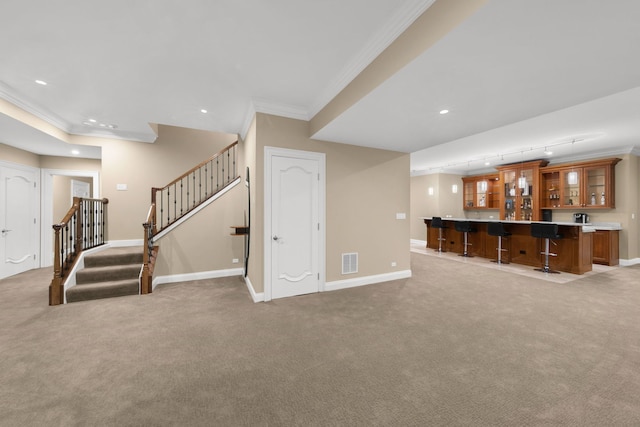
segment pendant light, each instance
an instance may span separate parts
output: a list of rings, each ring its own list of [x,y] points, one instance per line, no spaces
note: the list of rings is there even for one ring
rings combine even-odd
[[[527,184],[527,180],[525,176],[524,177],[523,164],[523,152],[521,152],[521,175],[518,179],[518,188],[522,189],[526,188]]]
[[[567,175],[567,183],[570,185],[577,185],[578,183],[578,174],[577,172],[573,170],[573,166],[572,165],[572,170]],[[571,150],[572,156],[573,154],[573,145],[575,142],[575,138],[572,142]]]

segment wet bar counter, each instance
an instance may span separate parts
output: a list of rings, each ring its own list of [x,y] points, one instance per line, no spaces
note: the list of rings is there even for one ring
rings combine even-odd
[[[464,234],[455,230],[455,221],[469,221],[478,231],[468,233],[468,241],[471,245],[467,249],[470,255],[495,260],[497,256],[498,238],[487,234],[487,223],[492,222],[503,222],[506,231],[511,232],[511,236],[503,238],[502,246],[504,250],[502,256],[503,262],[507,262],[527,265],[537,268],[543,266],[544,258],[541,254],[544,250],[544,239],[535,238],[531,236],[531,221],[513,221],[479,220],[459,218],[441,218],[447,228],[442,230],[443,236],[442,248],[444,252],[451,252],[462,254],[464,250]],[[593,229],[587,225],[565,222],[555,222],[559,227],[559,232],[564,238],[552,241],[558,245],[550,244],[550,252],[557,253],[557,257],[549,256],[549,264],[551,269],[576,274],[582,274],[592,270]],[[427,229],[427,248],[438,250],[438,229],[431,229],[431,218],[423,218]]]

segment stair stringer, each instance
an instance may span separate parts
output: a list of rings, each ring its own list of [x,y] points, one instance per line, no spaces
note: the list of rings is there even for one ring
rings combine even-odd
[[[176,221],[156,234],[152,239],[152,243],[156,243],[160,239],[182,224],[190,218],[197,214],[200,211],[218,199],[240,183],[241,179],[242,178],[238,177],[228,185],[205,201],[181,217]]]

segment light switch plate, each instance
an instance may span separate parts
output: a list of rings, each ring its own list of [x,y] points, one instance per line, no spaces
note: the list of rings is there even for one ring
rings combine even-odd
[[[401,220],[402,220],[406,219],[406,213],[396,213],[396,219]]]
[[[127,189],[127,184],[117,184],[116,186],[116,190],[121,191],[126,191]]]

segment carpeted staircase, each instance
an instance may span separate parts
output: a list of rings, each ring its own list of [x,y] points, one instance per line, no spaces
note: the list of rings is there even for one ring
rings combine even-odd
[[[139,291],[139,275],[143,259],[143,247],[118,247],[108,249],[94,254],[88,255],[84,258],[84,268],[76,273],[76,285],[66,291],[67,303],[73,302],[130,295],[137,295]]]

